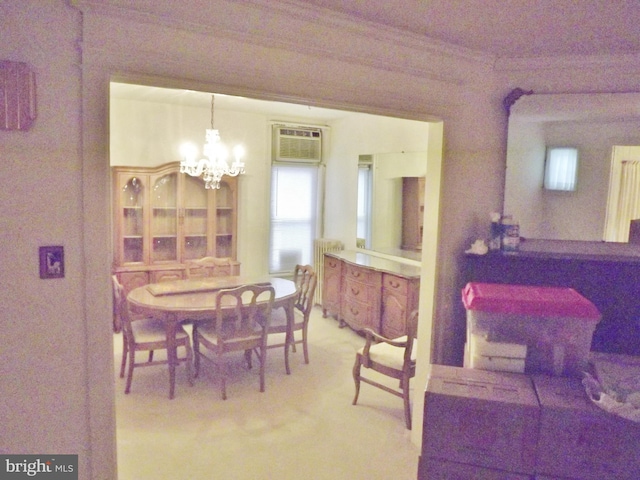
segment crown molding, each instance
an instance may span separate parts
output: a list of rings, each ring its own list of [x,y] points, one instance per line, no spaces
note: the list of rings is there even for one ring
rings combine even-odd
[[[510,72],[544,70],[571,69],[606,69],[613,68],[625,70],[636,71],[640,70],[640,54],[622,54],[618,55],[580,55],[552,57],[504,58],[496,59],[495,66],[495,72]]]
[[[173,15],[152,6],[143,11],[138,5],[120,0],[72,0],[72,5],[87,13],[121,18],[131,21],[159,25],[174,29],[294,52],[313,57],[328,58],[376,69],[397,72],[444,84],[465,85],[478,69],[489,71],[494,67],[495,58],[482,53],[451,45],[398,29],[355,18],[351,16],[295,0],[237,0],[233,2],[225,0],[212,1],[217,15],[209,14],[209,10],[198,16]],[[276,28],[286,19],[288,28]],[[185,0],[181,5],[188,11],[189,0]]]

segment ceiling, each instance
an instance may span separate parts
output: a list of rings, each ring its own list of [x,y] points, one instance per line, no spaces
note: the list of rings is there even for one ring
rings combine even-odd
[[[640,0],[387,0],[383,1],[361,0],[305,0],[306,4],[340,13],[357,19],[407,31],[442,42],[500,58],[547,57],[575,55],[640,54]],[[265,101],[216,94],[215,108],[266,113],[276,120],[277,116],[307,118],[315,122],[335,120],[350,113],[308,106]],[[160,101],[201,107],[210,104],[211,98],[209,93],[121,84],[112,84],[112,96],[147,101]]]
[[[640,54],[640,0],[387,0],[383,1],[361,0],[306,0],[306,3],[344,13],[359,19],[405,30],[443,42],[499,57],[537,57],[571,55]]]

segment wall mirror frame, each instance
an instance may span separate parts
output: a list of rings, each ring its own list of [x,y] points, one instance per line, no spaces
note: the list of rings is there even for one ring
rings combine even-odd
[[[558,94],[539,94],[516,88],[504,101],[509,118],[503,214],[510,214],[520,222],[520,233],[525,238],[565,240],[601,241],[605,239],[604,234],[610,183],[615,177],[612,160],[614,146],[640,145],[640,92],[620,93]],[[552,145],[573,146],[579,148],[580,156],[576,190],[569,192],[548,191],[543,188],[545,148]]]

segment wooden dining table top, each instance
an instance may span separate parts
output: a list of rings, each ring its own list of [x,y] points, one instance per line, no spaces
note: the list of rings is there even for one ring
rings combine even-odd
[[[130,291],[127,298],[131,305],[136,311],[160,312],[191,315],[197,313],[215,312],[217,292],[222,289],[227,289],[249,284],[260,285],[273,285],[275,292],[275,306],[296,296],[296,286],[293,281],[281,278],[266,276],[223,276],[179,280],[141,286]]]

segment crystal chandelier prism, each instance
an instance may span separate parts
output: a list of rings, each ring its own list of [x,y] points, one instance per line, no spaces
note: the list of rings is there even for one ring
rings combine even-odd
[[[227,161],[228,155],[228,150],[221,141],[219,131],[214,128],[214,106],[215,96],[212,94],[211,105],[211,129],[206,129],[205,144],[202,151],[205,158],[196,161],[196,150],[194,146],[190,145],[183,145],[181,151],[183,159],[180,163],[180,172],[188,174],[192,176],[202,176],[206,189],[216,189],[220,188],[220,181],[224,175],[231,176],[235,176],[245,173],[245,165],[241,158],[244,156],[244,150],[241,145],[237,145],[233,150],[234,159],[230,166]]]

